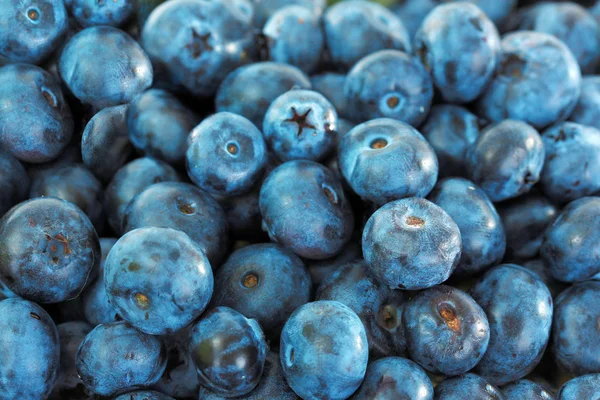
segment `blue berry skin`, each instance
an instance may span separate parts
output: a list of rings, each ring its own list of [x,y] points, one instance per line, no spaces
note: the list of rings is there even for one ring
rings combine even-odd
[[[73,121],[70,109],[63,96],[60,86],[50,74],[36,66],[24,64],[13,64],[0,68],[0,79],[3,83],[0,87],[0,103],[4,105],[0,110],[0,124],[2,128],[0,135],[0,146],[21,161],[33,163],[42,163],[55,159],[67,146],[71,138],[73,130]]]
[[[220,265],[227,253],[229,245],[227,220],[223,209],[209,194],[190,184],[178,182],[162,182],[148,186],[130,202],[123,219],[123,231],[128,232],[134,229],[151,226],[176,229],[182,231],[198,244],[214,268]]]
[[[266,112],[263,124],[263,132],[270,149],[282,161],[304,159],[314,161],[319,161],[325,158],[335,147],[335,143],[338,117],[335,108],[324,96],[317,92],[309,90],[291,90],[276,98]]]
[[[0,170],[4,172],[0,176],[0,216],[4,215],[11,207],[26,199],[30,186],[30,179],[27,172],[21,163],[6,151],[0,149]]]
[[[177,172],[169,165],[161,161],[146,157],[134,160],[119,169],[105,190],[105,210],[107,214],[109,224],[116,233],[121,233],[121,229],[122,221],[129,203],[137,194],[142,192],[147,187],[156,183],[168,181],[179,181],[180,178]]]
[[[305,73],[310,73],[316,69],[320,63],[324,45],[324,38],[322,30],[320,17],[314,14],[313,10],[301,6],[291,5],[280,9],[272,15],[262,29],[262,34],[266,42],[265,46],[269,60],[292,65],[297,67]]]
[[[522,266],[533,272],[535,272],[541,280],[545,283],[552,295],[554,300],[568,285],[555,279],[552,275],[550,270],[547,264],[543,259],[539,258],[535,258],[530,260],[523,263]]]
[[[85,337],[78,350],[76,357],[76,366],[78,374],[86,387],[95,393],[104,396],[111,396],[138,388],[149,386],[157,382],[164,371],[166,366],[167,356],[166,347],[160,338],[140,332],[128,323],[123,321],[118,323],[98,325]]]
[[[298,160],[284,163],[273,170],[263,184],[260,191],[259,204],[263,220],[263,227],[273,241],[290,249],[296,254],[308,259],[320,260],[332,257],[338,254],[350,239],[354,226],[354,216],[341,184],[329,169],[312,161]]]
[[[304,7],[312,11],[316,16],[320,16],[326,8],[326,0],[250,0],[254,7],[254,23],[257,28],[261,29],[273,14],[275,14],[280,9],[290,5],[296,5]]]
[[[497,211],[483,190],[478,187],[472,182],[463,178],[446,178],[438,182],[428,199],[443,209],[456,223],[460,230],[462,241],[462,250],[461,259],[456,269],[455,274],[470,275],[477,274],[500,262],[504,255],[506,247],[506,236],[503,224]]]
[[[556,396],[556,400],[568,400],[593,399],[600,391],[600,374],[588,374],[571,379],[562,385]]]
[[[188,175],[195,184],[204,190],[214,195],[232,196],[247,193],[258,181],[262,176],[267,163],[267,148],[261,132],[247,118],[228,112],[220,112],[205,119],[190,133],[187,150],[185,156]]]
[[[406,0],[397,3],[391,6],[391,10],[401,19],[411,39],[414,38],[415,34],[421,25],[423,19],[427,16],[429,12],[440,3],[436,0]]]
[[[60,354],[59,333],[53,321],[44,309],[32,302],[16,298],[0,301],[0,351],[2,355],[2,361],[0,365],[0,400],[29,399],[44,399],[49,395],[56,380],[60,364]]]
[[[393,13],[382,5],[372,2],[360,0],[353,0],[343,2],[328,8],[323,17],[323,27],[327,46],[333,65],[339,69],[344,70],[350,69],[362,58],[377,51],[387,49],[393,49],[407,52],[411,51],[410,38],[401,20]]]
[[[141,34],[142,45],[149,55],[156,68],[160,70],[164,69],[171,83],[181,86],[194,95],[200,97],[208,97],[214,95],[218,87],[228,73],[253,59],[255,51],[253,32],[251,24],[253,16],[253,6],[246,0],[223,0],[213,1],[177,0],[163,3],[153,10],[145,24]]]
[[[556,203],[563,204],[582,197],[592,195],[600,191],[600,160],[597,155],[600,150],[600,130],[593,127],[570,122],[565,122],[553,126],[543,132],[542,137],[546,151],[546,164],[541,176],[541,189],[548,198]]]
[[[502,390],[505,400],[520,400],[524,399],[533,400],[554,400],[554,395],[535,382],[525,379],[519,380],[503,387]]]
[[[280,356],[285,378],[292,389],[304,400],[328,399],[333,400],[347,398],[358,389],[365,375],[368,359],[368,344],[365,329],[359,317],[348,306],[336,301],[317,301],[300,306],[290,317],[283,328],[280,343]]]
[[[426,16],[414,38],[414,51],[431,74],[435,85],[445,100],[454,103],[465,103],[474,100],[484,91],[494,72],[499,58],[500,46],[500,39],[497,29],[485,14],[476,5],[465,3],[455,4],[451,3],[438,6]]]
[[[197,125],[199,118],[173,95],[165,90],[157,89],[150,89],[140,94],[131,102],[127,115],[127,126],[130,140],[133,145],[140,153],[166,161],[172,164],[183,164],[186,148],[186,141],[190,132]]]
[[[600,252],[600,243],[597,239],[600,235],[600,197],[585,197],[568,204],[545,232],[544,238],[540,252],[542,257],[547,264],[553,277],[558,280],[565,282],[576,282],[591,279],[600,272],[600,261],[596,255]]]
[[[465,0],[476,5],[493,21],[496,26],[502,27],[505,21],[510,14],[513,9],[517,6],[518,0],[507,0],[503,1],[491,0]],[[459,1],[465,1],[463,0],[450,0],[454,2]]]
[[[171,397],[161,393],[155,391],[145,390],[136,391],[127,393],[113,398],[113,400],[176,400]]]
[[[135,96],[151,86],[153,79],[153,70],[149,59],[138,43],[126,33],[116,28],[108,26],[98,26],[84,29],[71,38],[63,49],[59,62],[59,72],[62,79],[73,95],[83,103],[88,104],[98,109],[113,106],[130,102]]]
[[[108,254],[105,265],[104,280],[109,302],[123,319],[129,322],[143,332],[154,335],[174,333],[188,325],[203,313],[213,293],[214,282],[211,266],[202,249],[183,232],[171,228],[145,227],[128,232],[117,241]]]
[[[353,191],[364,200],[379,204],[384,204],[390,201],[407,197],[424,197],[434,188],[438,175],[438,163],[434,150],[420,133],[409,125],[389,118],[379,118],[361,124],[355,127],[342,138],[338,148],[338,163],[342,175]]]
[[[462,374],[472,369],[481,359],[487,349],[490,337],[489,323],[485,313],[481,308],[469,295],[462,291],[449,286],[439,285],[423,291],[410,299],[405,305],[402,312],[402,323],[406,336],[408,351],[412,359],[425,369],[435,374],[449,376]]]
[[[250,393],[257,385],[262,375],[268,347],[259,324],[254,320],[246,318],[238,312],[226,307],[217,307],[209,310],[197,321],[192,325],[188,346],[192,358],[196,366],[200,383],[215,393],[227,397],[241,396]]]
[[[433,99],[433,84],[430,76],[419,60],[403,52],[395,50],[381,50],[365,57],[355,64],[348,74],[345,83],[344,90],[353,119],[357,122],[362,122],[377,118],[386,117],[396,119],[417,127],[423,122],[428,114]]]
[[[228,259],[215,273],[215,291],[210,305],[230,307],[249,318],[255,319],[269,336],[277,337],[287,319],[295,309],[309,301],[311,297],[311,278],[301,259],[288,250],[273,243],[251,245],[240,249],[232,253]]]
[[[29,200],[14,207],[0,220],[0,279],[15,293],[23,298],[42,303],[55,303],[75,298],[81,293],[92,270],[96,268],[100,258],[99,239],[91,223],[85,214],[73,204],[63,200],[49,197]]]
[[[434,388],[427,374],[414,362],[408,359],[400,357],[388,357],[371,362],[368,366],[365,378],[360,388],[351,398],[353,400],[388,399],[433,400]]]
[[[362,247],[364,256],[372,275],[382,284],[394,289],[416,290],[431,287],[447,280],[458,264],[461,256],[461,235],[458,226],[444,210],[430,201],[419,198],[408,198],[391,202],[380,208],[370,217],[365,226],[362,238],[363,242]]]
[[[264,116],[269,106],[277,97],[294,88],[303,89],[311,89],[311,83],[306,75],[299,69],[290,65],[272,62],[259,62],[237,68],[224,79],[217,92],[215,102],[217,112],[228,111],[245,117],[258,127],[262,127]]]
[[[581,92],[577,104],[570,115],[569,120],[579,124],[591,126],[600,129],[600,76],[591,75],[582,77]]]
[[[538,129],[567,118],[575,106],[580,93],[581,73],[576,60],[565,44],[549,34],[529,31],[522,31],[505,35],[501,42],[500,58],[495,76],[479,100],[480,115],[491,121],[497,122],[506,119],[513,119],[525,121]]]
[[[340,267],[325,278],[319,287],[316,294],[316,300],[331,300],[340,302],[351,308],[360,318],[366,331],[371,359],[384,357],[399,354],[404,354],[406,350],[406,341],[400,319],[405,294],[380,285],[368,276],[368,268],[363,261],[356,260]]]
[[[0,57],[4,57],[10,62],[23,62],[37,64],[48,58],[51,54],[60,44],[68,29],[68,15],[62,0],[38,0],[27,2],[23,2],[16,0],[1,0],[0,5],[0,20],[4,21],[0,27]]]
[[[474,370],[494,385],[502,385],[521,378],[531,372],[541,359],[549,339],[553,310],[553,304],[550,292],[536,274],[522,267],[512,264],[504,264],[489,270],[468,292],[487,314],[490,327],[490,339],[487,351]]]
[[[352,238],[344,247],[339,254],[331,258],[323,260],[309,260],[308,267],[313,285],[318,286],[332,273],[342,266],[356,260],[362,259],[362,250],[358,238]]]
[[[538,255],[543,239],[545,230],[547,229],[558,215],[558,210],[546,197],[536,192],[532,192],[513,200],[499,204],[497,210],[501,217],[506,233],[506,258],[510,260],[528,260]]]
[[[75,0],[64,0],[69,13],[81,27],[86,28],[91,26],[104,25],[118,27],[124,25],[134,13],[136,3],[132,0]]]
[[[161,378],[152,388],[161,392],[177,398],[188,399],[196,399],[200,385],[198,379],[195,366],[187,347],[187,342],[189,334],[189,329],[185,328],[176,334],[163,337],[167,348],[167,363],[166,368]]]
[[[468,373],[463,375],[446,379],[444,380],[435,387],[435,400],[462,400],[470,398],[480,400],[505,400],[499,389],[478,375],[472,373]]]
[[[118,105],[120,106],[108,107],[103,109],[94,115],[87,124],[82,135],[81,144],[81,151],[83,163],[104,183],[109,182],[116,172],[120,168],[126,163],[133,151],[132,145],[129,140],[126,117],[130,105]]]
[[[541,137],[533,127],[523,122],[514,120],[505,120],[505,121],[492,125],[482,132],[475,143],[471,146],[468,152],[466,165],[469,178],[486,192],[491,201],[497,202],[513,198],[530,191],[534,184],[538,182],[544,165],[545,147]]]
[[[468,149],[478,139],[483,122],[476,116],[463,107],[455,105],[444,104],[433,106],[425,123],[420,127],[420,131],[434,149],[438,159],[440,177],[458,176],[462,176],[466,175],[465,159]]]
[[[347,114],[350,119],[351,113],[348,112],[347,100],[344,94],[344,86],[346,78],[346,75],[332,72],[324,72],[310,77],[310,80],[313,90],[320,93],[328,99],[337,111],[339,117],[345,117]]]
[[[560,294],[556,300],[556,305],[553,329],[552,352],[557,363],[562,369],[570,373],[578,375],[594,373],[600,370],[600,357],[598,357],[600,346],[597,340],[597,322],[600,315],[600,281],[588,281],[571,286]]]

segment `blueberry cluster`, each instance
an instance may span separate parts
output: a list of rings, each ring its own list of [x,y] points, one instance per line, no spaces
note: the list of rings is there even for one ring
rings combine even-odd
[[[0,400],[600,400],[600,74],[600,17],[600,1],[453,0],[0,0]]]

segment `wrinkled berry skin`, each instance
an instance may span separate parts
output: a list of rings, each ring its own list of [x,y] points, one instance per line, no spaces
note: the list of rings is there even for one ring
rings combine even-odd
[[[565,45],[553,36],[543,33],[527,31],[523,31],[505,35],[501,42],[500,60],[495,76],[479,100],[479,108],[482,116],[492,121],[497,122],[506,119],[522,120],[539,129],[558,121],[566,119],[577,103],[580,92],[581,74],[577,61]]]
[[[350,239],[354,225],[354,217],[349,203],[346,198],[341,184],[330,170],[319,164],[310,161],[298,160],[284,163],[273,170],[263,184],[260,191],[259,204],[263,220],[263,226],[272,240],[290,249],[302,257],[317,260],[325,259],[336,255]]]
[[[70,109],[63,96],[60,86],[50,74],[36,66],[24,64],[13,64],[0,68],[0,75],[0,103],[4,106],[0,107],[0,146],[21,161],[33,163],[42,163],[55,159],[67,146],[71,138],[73,130],[73,121]]]
[[[593,399],[600,391],[600,374],[590,374],[577,377],[570,380],[563,384],[556,395],[556,400],[575,400],[588,398]]]
[[[333,65],[342,70],[348,70],[364,57],[379,50],[392,49],[403,51],[410,53],[411,49],[410,38],[401,20],[393,13],[382,5],[372,2],[360,0],[354,0],[341,3],[328,8],[323,17],[323,25],[327,46]]]
[[[59,46],[68,29],[68,15],[62,0],[37,0],[26,2],[15,0],[1,0],[0,5],[0,18],[3,22],[0,26],[0,57],[4,57],[13,62],[23,62],[37,64],[49,57],[54,50]]]
[[[455,273],[465,275],[477,274],[500,262],[504,255],[506,247],[506,236],[503,224],[497,211],[483,190],[478,187],[472,182],[463,178],[447,178],[438,182],[428,199],[443,209],[456,223],[460,230],[462,241],[462,248],[461,259]]]
[[[6,151],[0,149],[0,170],[4,172],[0,176],[0,216],[4,215],[11,207],[26,199],[30,186],[30,179],[27,172],[21,163]]]
[[[15,293],[21,297],[42,303],[54,303],[72,299],[79,295],[85,286],[91,271],[96,268],[100,258],[99,239],[89,219],[79,208],[64,200],[50,197],[29,200],[14,207],[0,220],[0,279]]]
[[[600,130],[600,76],[591,75],[582,77],[581,92],[577,104],[570,115],[569,120],[580,124],[594,127]]]
[[[338,159],[339,167],[343,177],[353,190],[357,194],[364,200],[370,201],[376,204],[384,204],[393,200],[409,197],[425,197],[432,189],[436,182],[438,174],[438,165],[437,158],[433,149],[419,132],[406,123],[387,118],[379,118],[361,124],[353,128],[342,138],[338,148]]]
[[[98,325],[88,334],[79,347],[76,358],[76,366],[78,374],[87,388],[102,396],[112,396],[119,393],[154,384],[160,377],[165,369],[167,358],[166,347],[160,338],[140,332],[127,322],[118,322],[112,324]]]
[[[144,332],[155,335],[173,333],[188,325],[202,314],[211,298],[214,286],[211,266],[202,249],[183,232],[169,228],[145,227],[128,232],[120,238],[110,251],[105,263],[104,280],[109,302],[122,318]]]
[[[38,305],[29,301],[16,298],[0,301],[0,351],[2,355],[2,361],[0,365],[0,400],[29,399],[42,399],[47,397],[50,393],[56,380],[59,369],[60,347],[58,330],[49,315]]]
[[[382,284],[394,289],[416,290],[431,287],[447,280],[458,264],[461,256],[461,235],[458,227],[449,215],[438,206],[425,199],[417,198],[408,198],[391,202],[380,208],[370,217],[364,228],[362,249],[371,274]]]
[[[165,90],[157,89],[150,89],[140,94],[131,102],[127,115],[127,126],[131,142],[136,149],[144,155],[157,158],[173,164],[183,164],[185,154],[187,137],[198,122],[198,117],[186,107],[173,95]]]
[[[188,175],[195,184],[207,192],[217,195],[232,196],[247,193],[262,176],[267,163],[267,148],[261,132],[247,118],[228,112],[221,112],[204,119],[197,127],[192,130],[188,138],[188,145],[185,156]]]
[[[229,245],[226,215],[220,205],[209,194],[190,184],[178,182],[161,182],[149,186],[131,200],[126,210],[123,222],[123,231],[127,232],[138,228],[152,226],[181,230],[197,243],[205,254],[214,268],[220,265],[227,253]]]
[[[487,351],[474,370],[495,385],[501,385],[524,377],[539,363],[549,339],[553,310],[551,293],[535,273],[514,264],[503,264],[488,271],[471,289],[469,293],[488,315],[490,328],[490,340]]]
[[[328,399],[346,399],[359,387],[365,375],[368,359],[368,345],[365,329],[359,317],[348,306],[336,301],[317,301],[300,306],[288,319],[281,334],[280,347],[280,356],[285,378],[292,389],[304,400]]]
[[[196,322],[192,326],[189,339],[188,348],[195,364],[200,383],[215,393],[228,397],[241,396],[247,394],[255,388],[261,378],[268,348],[262,331],[256,320],[248,319],[238,312],[226,307],[216,307],[208,311]]]
[[[135,7],[135,0],[130,0],[66,0],[65,3],[69,12],[81,27],[87,27],[101,25],[105,25],[118,27],[121,26],[133,15]]]
[[[415,36],[414,42],[415,52],[425,67],[431,74],[435,85],[446,101],[454,103],[465,103],[474,100],[483,92],[493,75],[499,58],[498,54],[500,50],[500,39],[497,29],[489,18],[474,4],[461,3],[457,4],[443,4],[437,7],[426,16]]]
[[[554,400],[553,394],[534,382],[526,379],[522,379],[512,383],[503,387],[502,392],[505,400],[520,400],[524,399],[533,400]]]
[[[434,388],[427,374],[414,362],[405,358],[397,357],[388,357],[371,362],[368,366],[364,381],[359,390],[350,398],[353,400],[366,400],[378,398],[387,399],[433,400]]]
[[[588,281],[571,286],[560,294],[556,300],[556,304],[553,331],[552,351],[559,366],[564,370],[576,375],[580,375],[600,371],[600,358],[598,357],[600,346],[597,340],[597,326],[596,322],[600,316],[600,282],[594,281]]]
[[[506,120],[497,124],[492,125],[482,132],[475,143],[469,150],[467,156],[467,169],[468,175],[473,182],[482,188],[493,202],[503,201],[529,192],[534,184],[538,182],[543,168],[545,155],[544,144],[538,132],[532,127],[524,122],[513,120]]]
[[[198,377],[195,366],[187,347],[187,343],[190,329],[186,328],[180,331],[176,334],[163,336],[163,339],[166,345],[168,355],[166,368],[161,378],[152,388],[161,392],[177,398],[188,399],[195,399],[198,393],[199,387]]]
[[[109,302],[104,281],[104,265],[107,255],[118,239],[113,238],[100,238],[101,255],[101,259],[96,280],[86,288],[81,297],[84,316],[88,322],[95,326],[101,324],[108,324],[121,320],[114,308]]]
[[[324,96],[317,92],[309,90],[291,90],[276,98],[268,109],[262,126],[264,135],[269,147],[281,161],[286,161],[300,159],[305,159],[313,161],[319,161],[325,158],[335,147],[335,143],[338,117],[335,108]]]
[[[227,74],[239,66],[251,61],[255,52],[252,27],[253,7],[247,0],[221,0],[215,1],[177,0],[164,3],[154,9],[145,24],[141,34],[141,42],[156,68],[166,72],[171,83],[184,87],[192,94],[199,97],[208,97],[213,95]]]
[[[294,88],[303,89],[311,89],[311,83],[306,75],[299,69],[290,65],[272,62],[259,62],[237,68],[224,79],[217,92],[215,102],[217,112],[228,111],[245,117],[258,127],[262,127],[265,113],[272,102],[282,94]]]
[[[499,389],[478,375],[472,373],[468,373],[460,376],[449,378],[444,380],[435,387],[435,400],[462,400],[470,398],[480,400],[505,400]]]
[[[229,307],[258,322],[264,331],[272,336],[277,337],[288,317],[295,309],[309,301],[311,297],[311,278],[301,259],[289,250],[275,244],[251,244],[232,253],[227,260],[215,273],[215,292],[210,305]]]
[[[128,394],[123,394],[114,398],[113,400],[174,400],[173,398],[164,394],[155,391],[145,390],[137,391],[126,393]]]
[[[118,105],[120,106],[108,107],[103,109],[94,115],[87,124],[82,135],[81,144],[81,151],[83,163],[104,183],[108,183],[120,167],[125,164],[130,156],[133,150],[132,146],[129,140],[126,118],[129,105]]]
[[[600,243],[597,238],[600,234],[600,197],[584,197],[568,204],[546,231],[540,252],[542,257],[547,264],[553,277],[558,280],[565,282],[576,282],[591,279],[600,272],[600,262],[596,255],[600,250]]]
[[[396,354],[404,354],[406,347],[406,342],[402,326],[400,321],[402,304],[404,300],[404,293],[381,286],[368,276],[368,269],[364,262],[358,260],[341,266],[324,279],[319,287],[315,296],[316,300],[331,300],[340,302],[351,308],[360,318],[365,328],[368,340],[370,356],[371,359],[389,356]]]
[[[107,26],[99,26],[84,29],[71,38],[64,48],[59,61],[59,72],[62,79],[73,95],[83,103],[88,104],[98,109],[130,102],[135,96],[151,86],[153,79],[153,70],[149,58],[137,42],[124,32],[116,28]]]
[[[315,15],[320,16],[326,7],[326,0],[250,0],[254,7],[254,22],[255,26],[261,29],[272,15],[278,10],[289,5],[297,5],[302,6],[312,11]]]
[[[334,107],[338,114],[338,117],[344,117],[349,113],[348,117],[352,116],[348,111],[347,100],[344,94],[344,86],[346,78],[346,75],[332,72],[324,72],[310,77],[310,81],[312,86],[312,90],[320,93],[328,99]],[[338,126],[338,131],[340,130]]]
[[[542,192],[551,200],[561,205],[582,197],[593,195],[600,191],[600,160],[598,156],[600,149],[600,130],[593,127],[570,122],[566,122],[555,125],[543,132],[542,137],[546,150],[546,163],[540,179]]]
[[[482,358],[488,346],[490,335],[488,320],[483,310],[469,295],[462,291],[449,286],[440,285],[425,290],[410,299],[405,305],[402,312],[402,325],[405,331],[408,349],[411,359],[427,370],[436,374],[448,376],[455,376],[471,370]]]
[[[362,250],[358,238],[352,238],[344,247],[337,256],[323,260],[312,260],[307,264],[311,277],[313,285],[316,287],[321,284],[322,281],[339,268],[344,265],[351,262],[362,258]]]
[[[433,86],[431,78],[424,66],[416,59],[405,53],[395,50],[381,50],[363,58],[348,73],[344,89],[353,118],[357,123],[377,118],[386,117],[396,119],[417,127],[425,120],[431,106],[433,95]]]
[[[443,104],[433,106],[425,123],[420,127],[420,131],[434,149],[438,159],[440,177],[459,176],[465,176],[466,172],[465,161],[467,152],[469,148],[477,139],[479,135],[482,123],[477,116],[460,106]]]

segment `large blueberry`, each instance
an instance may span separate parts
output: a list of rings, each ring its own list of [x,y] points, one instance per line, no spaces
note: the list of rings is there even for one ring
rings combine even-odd
[[[0,176],[0,217],[13,206],[18,203],[26,199],[30,186],[30,179],[27,172],[21,163],[6,151],[0,149],[0,171],[4,171]]]
[[[505,400],[554,400],[554,395],[535,382],[526,379],[522,379],[502,387],[502,392]]]
[[[596,127],[595,128],[600,129],[600,76],[591,75],[582,77],[581,92],[577,104],[570,115],[569,120],[580,124]]]
[[[69,12],[81,27],[85,27],[101,25],[115,26],[117,27],[123,25],[134,14],[135,4],[135,0],[64,0]]]
[[[559,400],[569,400],[592,399],[600,393],[600,374],[589,374],[587,375],[583,375],[569,380],[562,385],[557,394],[556,399]]]
[[[505,400],[499,389],[478,375],[471,373],[455,377],[449,378],[444,380],[435,387],[435,400],[463,400],[467,399],[488,400]]]
[[[121,318],[113,307],[109,302],[104,281],[104,264],[107,256],[110,250],[118,240],[114,238],[100,238],[101,254],[101,260],[96,280],[86,288],[81,297],[83,313],[87,321],[94,326],[101,324],[107,324],[121,320]]]
[[[196,399],[200,385],[199,384],[197,372],[187,345],[189,333],[189,329],[185,328],[174,335],[168,335],[163,337],[168,351],[166,368],[161,378],[152,388],[179,399]]]

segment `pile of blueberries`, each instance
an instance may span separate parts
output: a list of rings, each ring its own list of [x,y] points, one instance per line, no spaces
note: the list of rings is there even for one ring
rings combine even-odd
[[[600,400],[600,76],[592,75],[600,69],[600,1],[548,2],[508,0],[408,0],[388,2],[299,0],[0,0],[0,400],[295,400]]]

